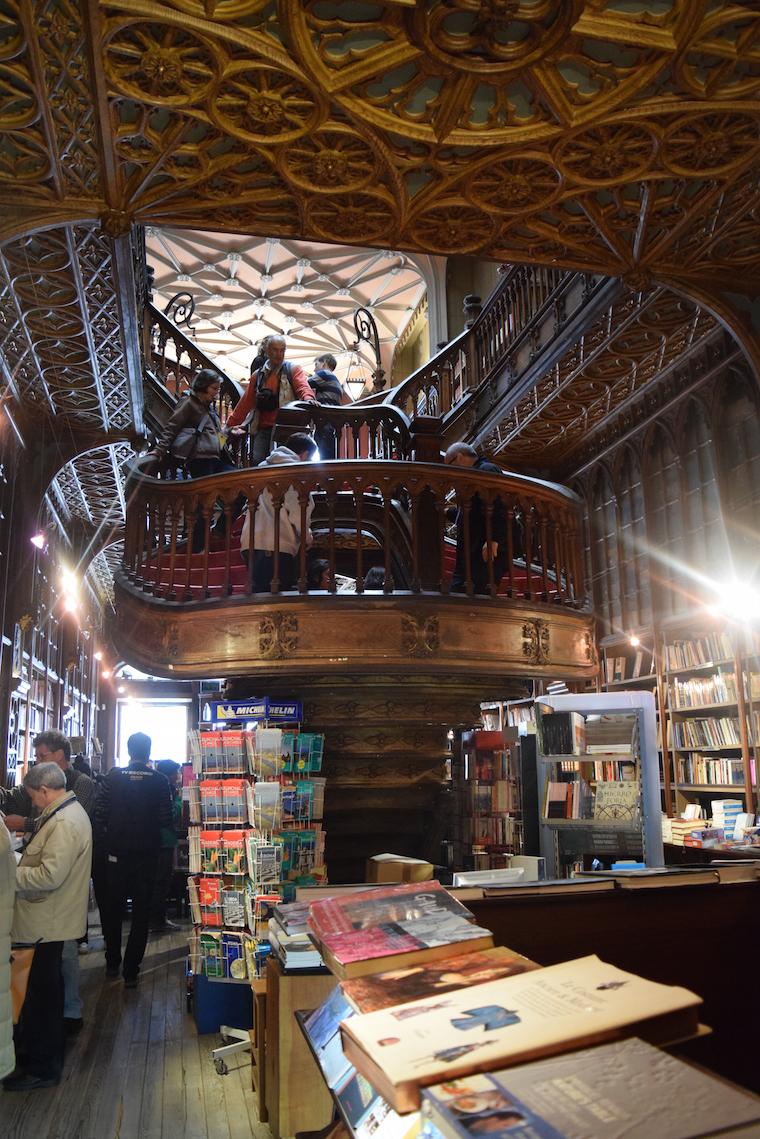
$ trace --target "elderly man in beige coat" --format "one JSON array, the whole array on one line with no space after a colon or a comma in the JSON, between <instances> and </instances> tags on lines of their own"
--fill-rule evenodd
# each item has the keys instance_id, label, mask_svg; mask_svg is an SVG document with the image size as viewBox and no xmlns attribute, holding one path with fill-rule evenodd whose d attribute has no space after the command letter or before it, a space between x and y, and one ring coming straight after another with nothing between
<instances>
[{"instance_id":1,"label":"elderly man in beige coat","mask_svg":"<svg viewBox=\"0 0 760 1139\"><path fill-rule=\"evenodd\" d=\"M16 864L11 845L11 837L9 832L0 822L0 1078L4 1077L14 1070L15 1062L12 1029L12 1008L10 990L10 935L14 904Z\"/></svg>"},{"instance_id":2,"label":"elderly man in beige coat","mask_svg":"<svg viewBox=\"0 0 760 1139\"><path fill-rule=\"evenodd\" d=\"M41 763L31 768L23 781L34 806L40 811L34 834L26 847L16 871L17 891L11 937L15 944L36 945L18 1031L19 1066L14 1073L2 1080L5 1091L23 1091L53 1086L59 1082L63 1063L64 1038L61 958L64 941L81 937L85 934L91 862L92 833L89 818L72 791L67 793L64 774L56 763Z\"/></svg>"}]
</instances>

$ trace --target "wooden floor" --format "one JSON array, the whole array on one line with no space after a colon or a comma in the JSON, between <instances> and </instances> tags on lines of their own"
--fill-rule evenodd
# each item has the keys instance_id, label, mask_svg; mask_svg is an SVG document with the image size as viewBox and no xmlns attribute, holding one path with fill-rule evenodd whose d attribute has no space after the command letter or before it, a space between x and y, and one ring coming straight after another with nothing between
<instances>
[{"instance_id":1,"label":"wooden floor","mask_svg":"<svg viewBox=\"0 0 760 1139\"><path fill-rule=\"evenodd\" d=\"M58 1087L23 1094L0 1091L0 1139L198 1139L272 1139L268 1127L258 1121L251 1086L249 1052L240 1052L228 1058L229 1074L217 1075L209 1051L223 1042L218 1035L198 1036L192 1015L187 1011L185 985L186 932L151 937L141 971L139 989L125 992L122 980L106 980L102 949L80 957L81 989L84 1002L84 1027L68 1046L62 1081Z\"/></svg>"}]
</instances>

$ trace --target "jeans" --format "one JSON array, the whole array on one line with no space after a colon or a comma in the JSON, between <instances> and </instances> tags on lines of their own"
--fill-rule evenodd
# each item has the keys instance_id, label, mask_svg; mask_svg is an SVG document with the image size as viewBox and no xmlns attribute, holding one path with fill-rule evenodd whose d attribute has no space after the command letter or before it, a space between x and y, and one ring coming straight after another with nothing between
<instances>
[{"instance_id":1,"label":"jeans","mask_svg":"<svg viewBox=\"0 0 760 1139\"><path fill-rule=\"evenodd\" d=\"M269 454L271 450L274 430L274 426L266 428L259 428L254 435L251 452L251 466L258 466Z\"/></svg>"},{"instance_id":2,"label":"jeans","mask_svg":"<svg viewBox=\"0 0 760 1139\"><path fill-rule=\"evenodd\" d=\"M150 925L157 927L163 925L166 919L167 898L173 875L174 859L174 847L166 848L162 847L158 853L156 862L157 867L151 903L151 912Z\"/></svg>"},{"instance_id":3,"label":"jeans","mask_svg":"<svg viewBox=\"0 0 760 1139\"><path fill-rule=\"evenodd\" d=\"M63 1016L67 1019L81 1019L83 1007L79 992L79 982L80 978L78 944L77 940L67 940L63 944L61 967L64 989L64 1001Z\"/></svg>"},{"instance_id":4,"label":"jeans","mask_svg":"<svg viewBox=\"0 0 760 1139\"><path fill-rule=\"evenodd\" d=\"M122 972L125 979L136 979L144 955L148 937L150 910L157 866L158 851L154 849L109 854L107 863L108 883L108 896L106 920L104 927L106 947L106 965L111 968L118 968L122 961L121 942L123 914L127 896L132 898L132 915L130 931L124 955Z\"/></svg>"}]
</instances>

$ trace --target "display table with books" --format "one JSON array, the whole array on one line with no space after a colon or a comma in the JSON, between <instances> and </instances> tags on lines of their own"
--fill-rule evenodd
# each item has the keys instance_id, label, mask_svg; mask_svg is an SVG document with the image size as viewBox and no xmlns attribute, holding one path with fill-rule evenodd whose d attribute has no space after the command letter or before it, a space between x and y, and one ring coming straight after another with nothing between
<instances>
[{"instance_id":1,"label":"display table with books","mask_svg":"<svg viewBox=\"0 0 760 1139\"><path fill-rule=\"evenodd\" d=\"M332 1100L306 1042L296 1023L295 1011L317 1007L336 987L336 979L325 971L300 974L286 974L278 960L270 958L266 966L266 1032L264 1052L264 1097L268 1123L274 1139L289 1138L301 1131L316 1131L326 1126L332 1118Z\"/></svg>"},{"instance_id":2,"label":"display table with books","mask_svg":"<svg viewBox=\"0 0 760 1139\"><path fill-rule=\"evenodd\" d=\"M636 1037L663 1044L700 1035L701 996L679 985L663 984L621 969L593 954L544 968L509 948L477 948L470 953L458 934L455 954L441 957L432 941L435 915L441 915L441 943L453 916L462 917L438 882L390 887L329 899L310 906L311 933L325 958L325 939L342 935L338 973L341 983L318 1008L297 1018L346 1128L357 1139L412 1139L421 1132L428 1139L464 1139L485 1133L512 1139L578 1139L619 1134L623 1123L627 1139L690 1139L719 1127L753 1127L760 1122L760 1100L696 1070ZM412 939L417 922L423 922L424 936L409 952L406 964L382 944L376 956L366 935L372 924ZM354 965L354 976L346 978L345 966ZM650 1078L659 1086L645 1095ZM697 1107L697 1117L683 1104Z\"/></svg>"}]
</instances>

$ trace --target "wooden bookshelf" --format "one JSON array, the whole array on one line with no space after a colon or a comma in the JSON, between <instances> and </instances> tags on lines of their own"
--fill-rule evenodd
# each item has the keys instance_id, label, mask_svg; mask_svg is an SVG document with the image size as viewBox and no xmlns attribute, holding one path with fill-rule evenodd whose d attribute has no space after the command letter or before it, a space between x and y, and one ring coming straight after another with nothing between
<instances>
[{"instance_id":1,"label":"wooden bookshelf","mask_svg":"<svg viewBox=\"0 0 760 1139\"><path fill-rule=\"evenodd\" d=\"M664 695L663 767L668 777L665 798L666 813L679 816L687 805L699 804L708 816L712 814L712 800L727 797L743 799L744 811L755 811L756 757L757 734L751 713L753 688L751 635L743 629L730 626L703 612L666 623L660 632ZM742 776L740 780L724 778L727 772ZM693 778L708 773L716 778Z\"/></svg>"},{"instance_id":2,"label":"wooden bookshelf","mask_svg":"<svg viewBox=\"0 0 760 1139\"><path fill-rule=\"evenodd\" d=\"M518 737L517 729L505 725L501 730L478 730L462 733L462 776L460 788L461 816L461 838L460 857L464 867L478 870L503 868L506 855L523 853L521 786Z\"/></svg>"},{"instance_id":3,"label":"wooden bookshelf","mask_svg":"<svg viewBox=\"0 0 760 1139\"><path fill-rule=\"evenodd\" d=\"M629 636L615 635L601 639L601 682L605 691L650 689L655 693L659 723L660 780L663 812L671 816L680 814L687 805L697 803L710 813L711 798L724 797L727 792L744 800L746 811L757 810L756 754L760 746L760 710L754 708L760 697L760 662L754 634L710 616L704 609L668 621L659 626L634 630L642 645L632 647ZM716 761L723 758L741 772L741 781L693 779L694 757L704 754ZM723 719L735 723L735 736L709 739L709 733ZM636 652L651 652L651 673L636 676ZM693 737L689 722L702 721L707 734L701 746Z\"/></svg>"}]
</instances>

